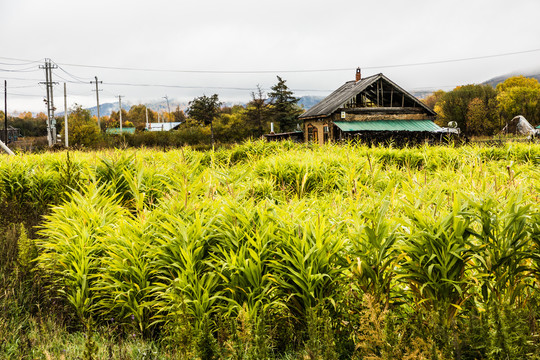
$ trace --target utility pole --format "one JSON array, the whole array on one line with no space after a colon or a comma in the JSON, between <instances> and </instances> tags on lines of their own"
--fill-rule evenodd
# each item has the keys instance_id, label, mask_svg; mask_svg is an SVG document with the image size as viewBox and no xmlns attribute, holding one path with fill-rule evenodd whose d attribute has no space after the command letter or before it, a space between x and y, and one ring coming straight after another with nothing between
<instances>
[{"instance_id":1,"label":"utility pole","mask_svg":"<svg viewBox=\"0 0 540 360\"><path fill-rule=\"evenodd\" d=\"M52 69L55 69L59 66L52 64L50 59L45 59L45 65L39 67L42 69L45 69L46 81L40 83L46 85L47 93L47 97L45 101L47 106L47 112L48 116L47 125L47 134L49 146L52 146L56 141L56 122L54 118L54 111L56 110L54 106L53 85L58 83L52 82Z\"/></svg>"},{"instance_id":2,"label":"utility pole","mask_svg":"<svg viewBox=\"0 0 540 360\"><path fill-rule=\"evenodd\" d=\"M68 119L67 100L67 95L66 84L64 81L64 109L65 107L64 116L64 121L65 135L65 139L64 143L66 148L69 147L68 132Z\"/></svg>"},{"instance_id":3,"label":"utility pole","mask_svg":"<svg viewBox=\"0 0 540 360\"><path fill-rule=\"evenodd\" d=\"M98 84L102 83L102 81L98 81L98 77L96 75L95 77L95 81L90 81L91 85L93 83L95 83L96 87L96 92L97 108L97 118L98 126L101 133L100 116L100 112L99 95L99 91L102 91L98 88Z\"/></svg>"},{"instance_id":4,"label":"utility pole","mask_svg":"<svg viewBox=\"0 0 540 360\"><path fill-rule=\"evenodd\" d=\"M149 126L148 115L148 109L145 105L146 115L146 130L149 130Z\"/></svg>"},{"instance_id":5,"label":"utility pole","mask_svg":"<svg viewBox=\"0 0 540 360\"><path fill-rule=\"evenodd\" d=\"M4 123L5 136L4 140L6 145L8 142L8 124L7 105L7 80L4 81L5 87L5 125Z\"/></svg>"},{"instance_id":6,"label":"utility pole","mask_svg":"<svg viewBox=\"0 0 540 360\"><path fill-rule=\"evenodd\" d=\"M119 103L119 114L120 130L120 134L122 134L122 111L121 98L123 97L122 95L118 95Z\"/></svg>"},{"instance_id":7,"label":"utility pole","mask_svg":"<svg viewBox=\"0 0 540 360\"><path fill-rule=\"evenodd\" d=\"M166 99L168 108L168 112L169 122L171 122L171 113L170 109L168 96L166 95L164 98Z\"/></svg>"}]
</instances>

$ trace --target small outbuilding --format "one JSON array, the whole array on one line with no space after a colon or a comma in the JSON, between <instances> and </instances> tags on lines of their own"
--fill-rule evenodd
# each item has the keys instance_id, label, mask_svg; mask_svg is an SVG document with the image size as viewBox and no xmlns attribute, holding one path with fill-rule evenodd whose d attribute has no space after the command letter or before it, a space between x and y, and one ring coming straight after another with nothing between
<instances>
[{"instance_id":1,"label":"small outbuilding","mask_svg":"<svg viewBox=\"0 0 540 360\"><path fill-rule=\"evenodd\" d=\"M154 131L152 132L159 131L166 131L177 130L182 122L163 122L161 123L147 123L145 127L146 132L147 131Z\"/></svg>"},{"instance_id":2,"label":"small outbuilding","mask_svg":"<svg viewBox=\"0 0 540 360\"><path fill-rule=\"evenodd\" d=\"M7 141L5 138L5 129L1 129L0 132L0 140L6 144L14 142L18 140L21 135L20 134L20 129L14 127L8 124L7 129Z\"/></svg>"},{"instance_id":3,"label":"small outbuilding","mask_svg":"<svg viewBox=\"0 0 540 360\"><path fill-rule=\"evenodd\" d=\"M434 123L436 113L414 96L386 77L382 73L368 77L362 79L360 67L356 71L356 79L347 82L298 118L303 121L304 140L323 144L331 140L341 140L368 133L378 134L379 139L381 133L388 133L390 138L392 134L401 133L428 134L440 131L440 127Z\"/></svg>"}]
</instances>

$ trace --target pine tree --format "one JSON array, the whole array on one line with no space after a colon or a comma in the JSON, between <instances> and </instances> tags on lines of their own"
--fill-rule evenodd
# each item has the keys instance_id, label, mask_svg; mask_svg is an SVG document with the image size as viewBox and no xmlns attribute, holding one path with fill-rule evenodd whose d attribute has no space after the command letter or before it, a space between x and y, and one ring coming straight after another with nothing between
<instances>
[{"instance_id":1,"label":"pine tree","mask_svg":"<svg viewBox=\"0 0 540 360\"><path fill-rule=\"evenodd\" d=\"M213 94L210 98L205 95L195 98L193 101L189 102L189 106L188 113L189 117L195 120L203 125L210 125L211 131L211 136L212 148L214 145L214 135L213 122L216 117L220 115L221 110L222 102L220 102L217 94Z\"/></svg>"},{"instance_id":2,"label":"pine tree","mask_svg":"<svg viewBox=\"0 0 540 360\"><path fill-rule=\"evenodd\" d=\"M298 117L302 112L301 108L297 105L299 98L294 97L292 92L285 83L287 82L277 75L278 83L271 88L272 92L268 93L273 109L273 117L278 124L281 132L293 131L296 127Z\"/></svg>"},{"instance_id":3,"label":"pine tree","mask_svg":"<svg viewBox=\"0 0 540 360\"><path fill-rule=\"evenodd\" d=\"M251 126L256 129L254 133L256 137L261 137L264 133L264 128L267 124L268 119L271 118L270 108L266 97L263 91L259 85L257 85L257 92L251 92L252 100L247 104L246 111L247 119Z\"/></svg>"}]
</instances>

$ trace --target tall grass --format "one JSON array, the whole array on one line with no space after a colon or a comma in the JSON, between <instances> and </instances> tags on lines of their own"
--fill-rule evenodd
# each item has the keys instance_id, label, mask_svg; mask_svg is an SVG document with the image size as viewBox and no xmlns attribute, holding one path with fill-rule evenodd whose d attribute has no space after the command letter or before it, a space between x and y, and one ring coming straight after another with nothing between
<instances>
[{"instance_id":1,"label":"tall grass","mask_svg":"<svg viewBox=\"0 0 540 360\"><path fill-rule=\"evenodd\" d=\"M282 143L248 142L233 148L201 153L186 148L164 152L153 150L94 153L59 153L25 157L17 163L7 158L0 165L0 194L2 203L41 209L40 233L29 232L39 249L34 274L42 278L50 294L70 310L64 315L72 322L110 330L121 338L134 334L138 338L158 342L179 356L205 358L277 358L287 356L311 358L468 358L519 358L520 352L540 357L538 338L538 274L540 254L538 145L514 144L494 149L475 146L459 147L380 148L357 145L317 147ZM528 316L527 323L512 314Z\"/></svg>"}]
</instances>

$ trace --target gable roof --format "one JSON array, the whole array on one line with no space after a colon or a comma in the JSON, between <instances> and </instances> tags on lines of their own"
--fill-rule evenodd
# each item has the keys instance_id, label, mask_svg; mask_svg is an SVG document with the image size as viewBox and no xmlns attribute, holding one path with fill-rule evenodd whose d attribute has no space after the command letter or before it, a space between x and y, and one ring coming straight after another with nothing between
<instances>
[{"instance_id":1,"label":"gable roof","mask_svg":"<svg viewBox=\"0 0 540 360\"><path fill-rule=\"evenodd\" d=\"M393 82L381 73L379 74L364 78L358 81L348 81L317 104L300 116L300 118L305 118L317 116L327 117L343 106L346 102L369 87L380 79L384 80L390 84L396 89L403 93L408 98L416 103L420 107L425 109L427 113L435 116L436 113L411 94Z\"/></svg>"}]
</instances>

